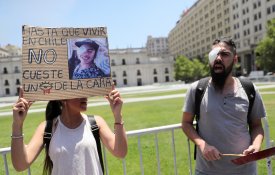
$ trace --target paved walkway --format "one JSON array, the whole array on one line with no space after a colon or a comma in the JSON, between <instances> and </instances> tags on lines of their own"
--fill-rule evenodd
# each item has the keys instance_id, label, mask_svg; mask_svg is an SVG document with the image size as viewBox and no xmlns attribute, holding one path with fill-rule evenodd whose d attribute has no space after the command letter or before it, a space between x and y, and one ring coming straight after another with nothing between
<instances>
[{"instance_id":1,"label":"paved walkway","mask_svg":"<svg viewBox=\"0 0 275 175\"><path fill-rule=\"evenodd\" d=\"M153 85L151 86L131 87L125 88L118 88L122 95L125 94L135 94L145 92L143 93L154 92L159 92L170 91L175 90L186 89L191 85L185 84L172 84L174 85L160 86ZM166 99L179 98L184 98L186 94L174 94L172 95L157 96L151 97L124 98L123 97L124 103L128 103L144 101L150 101ZM106 105L110 104L106 101L100 102L94 102L90 99L88 102L88 107L93 106L99 106ZM16 101L18 97L8 97L10 98L5 98L6 102L2 104L6 106L10 106ZM44 112L46 108L39 108L37 109L30 109L28 113ZM0 112L0 117L13 115L12 114L12 110L8 112ZM263 86L258 86L258 89L262 89L271 88L275 87L275 85L265 85ZM275 92L263 92L260 94L275 94ZM1 104L0 103L0 106L1 108ZM1 101L2 103L2 98Z\"/></svg>"}]
</instances>

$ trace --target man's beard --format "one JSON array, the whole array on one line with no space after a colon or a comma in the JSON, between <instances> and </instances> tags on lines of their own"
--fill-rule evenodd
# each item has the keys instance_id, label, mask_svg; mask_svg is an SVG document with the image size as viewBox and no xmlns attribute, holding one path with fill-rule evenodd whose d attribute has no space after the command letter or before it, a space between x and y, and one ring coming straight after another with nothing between
<instances>
[{"instance_id":1,"label":"man's beard","mask_svg":"<svg viewBox=\"0 0 275 175\"><path fill-rule=\"evenodd\" d=\"M222 90L225 84L225 82L228 76L232 71L234 63L233 64L233 60L232 63L228 66L230 67L226 68L225 67L222 63L222 62L218 60L219 61L214 62L214 63L213 67L210 67L211 75L213 84L214 84L215 89L220 90ZM214 68L216 64L220 64L223 68L223 71L219 73L215 73Z\"/></svg>"}]
</instances>

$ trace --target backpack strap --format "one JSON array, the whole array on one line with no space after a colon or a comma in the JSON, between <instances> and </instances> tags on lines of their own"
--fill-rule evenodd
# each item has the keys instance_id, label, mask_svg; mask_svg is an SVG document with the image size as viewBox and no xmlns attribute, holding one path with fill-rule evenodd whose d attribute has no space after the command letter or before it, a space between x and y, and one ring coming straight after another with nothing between
<instances>
[{"instance_id":1,"label":"backpack strap","mask_svg":"<svg viewBox=\"0 0 275 175\"><path fill-rule=\"evenodd\" d=\"M96 142L98 153L99 158L103 174L104 174L104 167L102 154L101 145L99 132L99 128L94 117L94 115L88 115L88 118L91 126L91 130L93 134L96 141Z\"/></svg>"},{"instance_id":2,"label":"backpack strap","mask_svg":"<svg viewBox=\"0 0 275 175\"><path fill-rule=\"evenodd\" d=\"M198 121L200 117L200 106L201 102L206 90L206 88L210 79L210 77L206 77L204 78L199 80L198 84L196 88L195 97L195 118L197 122L198 122Z\"/></svg>"},{"instance_id":3,"label":"backpack strap","mask_svg":"<svg viewBox=\"0 0 275 175\"><path fill-rule=\"evenodd\" d=\"M255 98L255 88L253 84L249 79L243 78L237 78L240 80L241 84L245 91L249 101L249 105L247 117L247 122L250 123L251 121L251 113Z\"/></svg>"},{"instance_id":4,"label":"backpack strap","mask_svg":"<svg viewBox=\"0 0 275 175\"><path fill-rule=\"evenodd\" d=\"M88 118L91 126L91 130L93 134L96 141L97 148L101 166L103 174L104 174L104 167L102 155L101 145L99 132L99 128L94 117L94 115L88 115ZM49 148L49 146L52 136L52 129L53 121L51 120L46 120L46 125L44 131L43 142L46 147Z\"/></svg>"},{"instance_id":5,"label":"backpack strap","mask_svg":"<svg viewBox=\"0 0 275 175\"><path fill-rule=\"evenodd\" d=\"M51 120L46 120L46 125L44 130L43 141L44 145L48 148L49 148L49 144L51 140L52 134L52 129L53 121Z\"/></svg>"},{"instance_id":6,"label":"backpack strap","mask_svg":"<svg viewBox=\"0 0 275 175\"><path fill-rule=\"evenodd\" d=\"M195 94L195 111L196 129L197 133L199 130L198 123L200 116L200 107L202 99L205 93L206 88L209 81L210 77L205 77L207 78L200 79L197 86ZM250 80L243 78L237 78L239 79L241 84L245 91L249 101L249 105L247 117L247 122L250 123L251 121L251 113L255 98L255 88L253 84ZM196 159L196 146L195 144L194 155L194 159Z\"/></svg>"},{"instance_id":7,"label":"backpack strap","mask_svg":"<svg viewBox=\"0 0 275 175\"><path fill-rule=\"evenodd\" d=\"M196 125L196 129L197 133L199 131L199 127L198 122L200 118L200 108L201 102L206 90L208 83L210 79L210 77L206 77L204 78L199 80L198 84L196 88L195 95L195 117ZM196 161L196 146L195 144L194 154L194 158Z\"/></svg>"}]
</instances>

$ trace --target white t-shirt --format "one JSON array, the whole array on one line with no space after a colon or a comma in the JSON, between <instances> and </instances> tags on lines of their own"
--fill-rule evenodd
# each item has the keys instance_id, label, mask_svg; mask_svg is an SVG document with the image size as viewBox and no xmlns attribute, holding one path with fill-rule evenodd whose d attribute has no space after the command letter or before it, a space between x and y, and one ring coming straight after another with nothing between
<instances>
[{"instance_id":1,"label":"white t-shirt","mask_svg":"<svg viewBox=\"0 0 275 175\"><path fill-rule=\"evenodd\" d=\"M92 133L89 121L87 116L85 115L82 123L78 127L74 129L70 129L65 126L61 121L58 116L58 123L56 129L53 134L49 147L49 155L53 163L52 175L103 175L98 155L96 143L95 139Z\"/></svg>"}]
</instances>

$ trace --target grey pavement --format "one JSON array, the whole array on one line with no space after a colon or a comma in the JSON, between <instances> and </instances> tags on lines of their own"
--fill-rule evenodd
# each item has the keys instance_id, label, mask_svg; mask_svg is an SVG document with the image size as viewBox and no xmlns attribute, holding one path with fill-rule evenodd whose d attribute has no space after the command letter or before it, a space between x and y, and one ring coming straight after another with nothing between
<instances>
[{"instance_id":1,"label":"grey pavement","mask_svg":"<svg viewBox=\"0 0 275 175\"><path fill-rule=\"evenodd\" d=\"M146 86L134 87L121 88L117 88L123 96L123 94L149 93L152 92L161 92L175 90L186 89L191 85L189 84L182 84L181 82L181 84L157 85ZM144 101L150 101L166 99L179 98L184 98L186 94L175 94L171 95L165 95L161 96L145 97L127 98L123 98L124 103L128 103ZM3 98L0 98L1 100L0 107L3 106L10 106L16 101L18 97L7 97ZM98 102L94 102L90 99L88 102L88 107L93 106L100 106L107 105L110 104L106 101ZM45 112L45 107L41 108L35 109L31 109L30 108L29 113ZM258 89L272 88L275 87L275 84L271 85L267 85L257 86ZM0 117L13 115L12 114L12 110L8 112L0 112ZM262 94L275 94L275 92L259 92Z\"/></svg>"}]
</instances>

